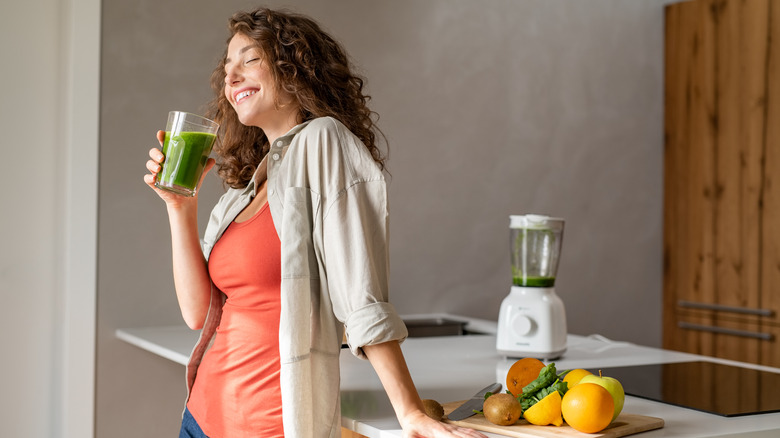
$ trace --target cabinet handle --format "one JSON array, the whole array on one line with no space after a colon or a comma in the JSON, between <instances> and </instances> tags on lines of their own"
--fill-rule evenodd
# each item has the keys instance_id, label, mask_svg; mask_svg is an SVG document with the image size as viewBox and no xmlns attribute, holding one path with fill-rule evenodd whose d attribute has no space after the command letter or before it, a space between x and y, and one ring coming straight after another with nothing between
<instances>
[{"instance_id":1,"label":"cabinet handle","mask_svg":"<svg viewBox=\"0 0 780 438\"><path fill-rule=\"evenodd\" d=\"M678 322L678 326L679 328L723 334L745 337L759 339L769 341L773 340L773 335L769 333L747 331L711 326L701 325L684 322Z\"/></svg>"},{"instance_id":2,"label":"cabinet handle","mask_svg":"<svg viewBox=\"0 0 780 438\"><path fill-rule=\"evenodd\" d=\"M763 316L772 316L775 312L771 309L753 308L730 306L707 303L695 302L683 300L678 300L678 307L728 312Z\"/></svg>"}]
</instances>

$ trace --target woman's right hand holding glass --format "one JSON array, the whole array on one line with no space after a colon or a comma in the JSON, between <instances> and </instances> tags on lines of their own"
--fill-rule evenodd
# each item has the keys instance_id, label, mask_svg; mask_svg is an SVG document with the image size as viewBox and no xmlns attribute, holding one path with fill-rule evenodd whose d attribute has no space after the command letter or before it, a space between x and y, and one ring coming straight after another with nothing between
<instances>
[{"instance_id":1,"label":"woman's right hand holding glass","mask_svg":"<svg viewBox=\"0 0 780 438\"><path fill-rule=\"evenodd\" d=\"M211 282L199 241L197 219L197 196L189 197L157 188L154 184L164 161L164 155L160 149L152 148L149 153L150 158L146 164L149 173L143 176L145 183L154 190L167 205L171 229L174 283L179 304L185 321L189 327L195 330L202 328L210 304ZM204 176L214 166L215 160L210 158L204 168ZM157 139L162 147L165 131L158 131ZM203 182L202 176L198 186Z\"/></svg>"},{"instance_id":2,"label":"woman's right hand holding glass","mask_svg":"<svg viewBox=\"0 0 780 438\"><path fill-rule=\"evenodd\" d=\"M161 150L157 148L152 148L149 152L149 159L146 164L146 168L150 173L144 175L144 182L157 193L160 198L164 201L169 208L177 208L189 204L197 204L197 196L191 197L181 195L156 187L155 182L158 174L161 170L165 158ZM198 188L200 187L206 174L211 170L215 163L214 158L209 158L206 163L200 180L198 184ZM165 132L161 130L157 132L157 140L162 148Z\"/></svg>"}]
</instances>

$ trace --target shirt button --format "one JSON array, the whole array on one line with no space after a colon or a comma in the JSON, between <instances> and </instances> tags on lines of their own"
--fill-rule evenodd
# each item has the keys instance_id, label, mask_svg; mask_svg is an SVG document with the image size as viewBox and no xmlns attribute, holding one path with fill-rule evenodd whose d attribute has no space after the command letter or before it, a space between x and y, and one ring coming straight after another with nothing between
<instances>
[{"instance_id":1,"label":"shirt button","mask_svg":"<svg viewBox=\"0 0 780 438\"><path fill-rule=\"evenodd\" d=\"M280 140L276 143L279 147L283 146L283 141Z\"/></svg>"},{"instance_id":2,"label":"shirt button","mask_svg":"<svg viewBox=\"0 0 780 438\"><path fill-rule=\"evenodd\" d=\"M280 156L278 153L274 153L272 156L273 160L279 160Z\"/></svg>"},{"instance_id":3,"label":"shirt button","mask_svg":"<svg viewBox=\"0 0 780 438\"><path fill-rule=\"evenodd\" d=\"M273 190L275 189L270 189L269 192L270 195L273 195L275 191Z\"/></svg>"}]
</instances>

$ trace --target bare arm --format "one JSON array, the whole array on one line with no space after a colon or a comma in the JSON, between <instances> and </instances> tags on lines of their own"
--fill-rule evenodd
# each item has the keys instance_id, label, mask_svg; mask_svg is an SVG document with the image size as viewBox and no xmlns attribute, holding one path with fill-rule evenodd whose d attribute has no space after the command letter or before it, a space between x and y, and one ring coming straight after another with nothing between
<instances>
[{"instance_id":1,"label":"bare arm","mask_svg":"<svg viewBox=\"0 0 780 438\"><path fill-rule=\"evenodd\" d=\"M434 438L469 437L478 438L486 438L486 436L472 429L459 427L436 421L426 415L420 398L414 385L399 344L394 341L379 344L364 346L363 350L377 373L386 391L404 432L405 438L419 438L423 437Z\"/></svg>"},{"instance_id":2,"label":"bare arm","mask_svg":"<svg viewBox=\"0 0 780 438\"><path fill-rule=\"evenodd\" d=\"M187 325L194 330L200 329L205 321L209 306L211 290L211 282L200 244L197 225L196 204L179 208L168 208L172 239L172 259L174 282L176 292L182 315Z\"/></svg>"},{"instance_id":3,"label":"bare arm","mask_svg":"<svg viewBox=\"0 0 780 438\"><path fill-rule=\"evenodd\" d=\"M162 169L160 164L164 158L162 152L158 149L151 149L149 153L150 159L147 163L148 174L144 175L144 180L160 197L166 204L169 218L172 240L172 259L174 282L176 292L183 318L189 327L196 330L201 328L205 320L210 300L211 283L206 264L200 245L197 222L197 197L185 197L153 187L157 173ZM209 159L205 167L203 176L214 166L214 159ZM162 145L164 131L158 131L157 138Z\"/></svg>"}]
</instances>

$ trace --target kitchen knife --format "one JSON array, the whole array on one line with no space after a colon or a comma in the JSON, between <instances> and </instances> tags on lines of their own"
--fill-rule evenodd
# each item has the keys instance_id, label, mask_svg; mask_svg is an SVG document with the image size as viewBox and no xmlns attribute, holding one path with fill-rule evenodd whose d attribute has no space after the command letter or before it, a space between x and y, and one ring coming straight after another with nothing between
<instances>
[{"instance_id":1,"label":"kitchen knife","mask_svg":"<svg viewBox=\"0 0 780 438\"><path fill-rule=\"evenodd\" d=\"M482 389L471 398L447 415L447 418L454 421L459 421L474 415L475 414L474 410L482 410L484 400L487 392L496 393L502 390L502 385L498 383L494 383Z\"/></svg>"}]
</instances>

